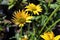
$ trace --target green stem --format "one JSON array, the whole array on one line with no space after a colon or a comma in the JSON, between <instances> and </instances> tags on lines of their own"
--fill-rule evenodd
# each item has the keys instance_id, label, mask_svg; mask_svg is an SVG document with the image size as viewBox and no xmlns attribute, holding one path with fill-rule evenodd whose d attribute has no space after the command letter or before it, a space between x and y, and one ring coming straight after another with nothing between
<instances>
[{"instance_id":1,"label":"green stem","mask_svg":"<svg viewBox=\"0 0 60 40\"><path fill-rule=\"evenodd\" d=\"M22 38L22 26L21 28L21 38ZM21 39L21 40L22 40L22 39Z\"/></svg>"},{"instance_id":2,"label":"green stem","mask_svg":"<svg viewBox=\"0 0 60 40\"><path fill-rule=\"evenodd\" d=\"M59 19L49 27L46 31L46 32L50 30L51 30L52 27L60 21L60 19Z\"/></svg>"},{"instance_id":3,"label":"green stem","mask_svg":"<svg viewBox=\"0 0 60 40\"><path fill-rule=\"evenodd\" d=\"M31 38L31 40L34 39L32 40L36 39L34 38L35 34L35 27L33 22L33 30Z\"/></svg>"},{"instance_id":4,"label":"green stem","mask_svg":"<svg viewBox=\"0 0 60 40\"><path fill-rule=\"evenodd\" d=\"M49 21L55 13L59 10L60 6L58 6L51 14L44 25L43 26L41 30L40 31L40 35L41 33L46 26Z\"/></svg>"},{"instance_id":5,"label":"green stem","mask_svg":"<svg viewBox=\"0 0 60 40\"><path fill-rule=\"evenodd\" d=\"M34 33L33 38L35 40L34 36L35 36L36 31L35 24L33 24L33 35Z\"/></svg>"},{"instance_id":6,"label":"green stem","mask_svg":"<svg viewBox=\"0 0 60 40\"><path fill-rule=\"evenodd\" d=\"M50 6L51 0L48 0L48 6Z\"/></svg>"},{"instance_id":7,"label":"green stem","mask_svg":"<svg viewBox=\"0 0 60 40\"><path fill-rule=\"evenodd\" d=\"M35 36L35 28L33 26L33 32Z\"/></svg>"},{"instance_id":8,"label":"green stem","mask_svg":"<svg viewBox=\"0 0 60 40\"><path fill-rule=\"evenodd\" d=\"M48 13L48 9L46 5L42 5L45 7L46 13Z\"/></svg>"},{"instance_id":9,"label":"green stem","mask_svg":"<svg viewBox=\"0 0 60 40\"><path fill-rule=\"evenodd\" d=\"M18 40L19 40L19 33L16 33L15 38Z\"/></svg>"},{"instance_id":10,"label":"green stem","mask_svg":"<svg viewBox=\"0 0 60 40\"><path fill-rule=\"evenodd\" d=\"M28 29L28 35L30 31L30 24L29 22Z\"/></svg>"},{"instance_id":11,"label":"green stem","mask_svg":"<svg viewBox=\"0 0 60 40\"><path fill-rule=\"evenodd\" d=\"M35 36L34 29L34 24L33 26L33 32L32 39L34 40L34 34Z\"/></svg>"}]
</instances>

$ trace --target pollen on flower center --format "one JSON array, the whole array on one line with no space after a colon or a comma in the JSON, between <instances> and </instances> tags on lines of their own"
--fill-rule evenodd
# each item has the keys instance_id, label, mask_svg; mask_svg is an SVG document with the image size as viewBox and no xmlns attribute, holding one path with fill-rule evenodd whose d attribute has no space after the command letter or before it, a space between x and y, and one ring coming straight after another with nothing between
<instances>
[{"instance_id":1,"label":"pollen on flower center","mask_svg":"<svg viewBox=\"0 0 60 40\"><path fill-rule=\"evenodd\" d=\"M32 8L33 11L36 11L36 9Z\"/></svg>"},{"instance_id":2,"label":"pollen on flower center","mask_svg":"<svg viewBox=\"0 0 60 40\"><path fill-rule=\"evenodd\" d=\"M32 12L33 11L36 11L37 10L35 6L31 7Z\"/></svg>"},{"instance_id":3,"label":"pollen on flower center","mask_svg":"<svg viewBox=\"0 0 60 40\"><path fill-rule=\"evenodd\" d=\"M24 18L20 18L19 21L21 24L25 23L26 21L26 19Z\"/></svg>"}]
</instances>

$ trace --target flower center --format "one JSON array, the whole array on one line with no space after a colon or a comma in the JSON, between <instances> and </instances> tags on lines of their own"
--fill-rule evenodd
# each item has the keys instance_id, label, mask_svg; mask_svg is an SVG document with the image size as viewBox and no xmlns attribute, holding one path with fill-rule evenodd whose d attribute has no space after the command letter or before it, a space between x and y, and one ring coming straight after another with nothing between
<instances>
[{"instance_id":1,"label":"flower center","mask_svg":"<svg viewBox=\"0 0 60 40\"><path fill-rule=\"evenodd\" d=\"M31 9L34 11L36 11L36 9L34 8Z\"/></svg>"},{"instance_id":2,"label":"flower center","mask_svg":"<svg viewBox=\"0 0 60 40\"><path fill-rule=\"evenodd\" d=\"M36 11L36 7L34 6L32 6L31 9L32 11Z\"/></svg>"},{"instance_id":3,"label":"flower center","mask_svg":"<svg viewBox=\"0 0 60 40\"><path fill-rule=\"evenodd\" d=\"M22 25L23 24L26 22L26 19L24 18L20 18L19 21Z\"/></svg>"}]
</instances>

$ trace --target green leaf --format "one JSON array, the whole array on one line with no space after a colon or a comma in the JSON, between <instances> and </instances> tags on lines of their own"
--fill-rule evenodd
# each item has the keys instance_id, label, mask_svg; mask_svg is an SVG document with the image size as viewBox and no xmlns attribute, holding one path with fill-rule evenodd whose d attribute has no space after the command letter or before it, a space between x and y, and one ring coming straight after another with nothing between
<instances>
[{"instance_id":1,"label":"green leaf","mask_svg":"<svg viewBox=\"0 0 60 40\"><path fill-rule=\"evenodd\" d=\"M23 0L22 3L27 3L27 0Z\"/></svg>"},{"instance_id":2,"label":"green leaf","mask_svg":"<svg viewBox=\"0 0 60 40\"><path fill-rule=\"evenodd\" d=\"M7 8L10 9L14 6L14 5L15 4L11 5Z\"/></svg>"},{"instance_id":3,"label":"green leaf","mask_svg":"<svg viewBox=\"0 0 60 40\"><path fill-rule=\"evenodd\" d=\"M2 1L3 0L0 0L0 4Z\"/></svg>"},{"instance_id":4,"label":"green leaf","mask_svg":"<svg viewBox=\"0 0 60 40\"><path fill-rule=\"evenodd\" d=\"M44 15L42 15L41 24L42 25L44 25L48 17Z\"/></svg>"},{"instance_id":5,"label":"green leaf","mask_svg":"<svg viewBox=\"0 0 60 40\"><path fill-rule=\"evenodd\" d=\"M13 5L11 4L15 1L13 0L9 0L9 5Z\"/></svg>"},{"instance_id":6,"label":"green leaf","mask_svg":"<svg viewBox=\"0 0 60 40\"><path fill-rule=\"evenodd\" d=\"M9 5L8 9L10 9L15 5L16 1L17 0L9 0L9 4L7 5Z\"/></svg>"},{"instance_id":7,"label":"green leaf","mask_svg":"<svg viewBox=\"0 0 60 40\"><path fill-rule=\"evenodd\" d=\"M0 31L4 30L3 29L1 25L0 27Z\"/></svg>"},{"instance_id":8,"label":"green leaf","mask_svg":"<svg viewBox=\"0 0 60 40\"><path fill-rule=\"evenodd\" d=\"M60 0L57 0L58 3L60 3Z\"/></svg>"},{"instance_id":9,"label":"green leaf","mask_svg":"<svg viewBox=\"0 0 60 40\"><path fill-rule=\"evenodd\" d=\"M50 8L51 8L55 9L58 5L59 4L54 3L56 4L50 4Z\"/></svg>"},{"instance_id":10,"label":"green leaf","mask_svg":"<svg viewBox=\"0 0 60 40\"><path fill-rule=\"evenodd\" d=\"M34 20L37 20L41 18L41 16L34 16Z\"/></svg>"}]
</instances>

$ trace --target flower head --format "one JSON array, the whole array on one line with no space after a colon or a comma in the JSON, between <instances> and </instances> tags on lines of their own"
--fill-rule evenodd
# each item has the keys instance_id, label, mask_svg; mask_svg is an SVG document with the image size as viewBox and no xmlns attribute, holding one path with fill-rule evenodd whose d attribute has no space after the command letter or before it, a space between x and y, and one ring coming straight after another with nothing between
<instances>
[{"instance_id":1,"label":"flower head","mask_svg":"<svg viewBox=\"0 0 60 40\"><path fill-rule=\"evenodd\" d=\"M20 26L24 26L24 25L27 21L28 23L32 21L29 19L32 19L34 17L29 15L29 14L22 10L23 11L18 10L20 11L14 12L12 21L14 22L12 23L16 23L15 24Z\"/></svg>"},{"instance_id":2,"label":"flower head","mask_svg":"<svg viewBox=\"0 0 60 40\"><path fill-rule=\"evenodd\" d=\"M53 32L46 32L48 33L44 33L44 35L40 35L43 39L48 40L53 40L54 36Z\"/></svg>"},{"instance_id":3,"label":"flower head","mask_svg":"<svg viewBox=\"0 0 60 40\"><path fill-rule=\"evenodd\" d=\"M21 39L24 40L28 40L28 36L27 35L23 35L25 36Z\"/></svg>"},{"instance_id":4,"label":"flower head","mask_svg":"<svg viewBox=\"0 0 60 40\"><path fill-rule=\"evenodd\" d=\"M60 35L59 35L55 37L54 38L54 33L52 32L45 32L44 35L39 35L45 40L59 40L60 39Z\"/></svg>"},{"instance_id":5,"label":"flower head","mask_svg":"<svg viewBox=\"0 0 60 40\"><path fill-rule=\"evenodd\" d=\"M30 11L34 13L35 14L39 15L38 11L39 12L42 12L42 10L41 6L37 5L36 5L32 3L30 4L29 2L29 5L24 8L27 8L26 11Z\"/></svg>"}]
</instances>

